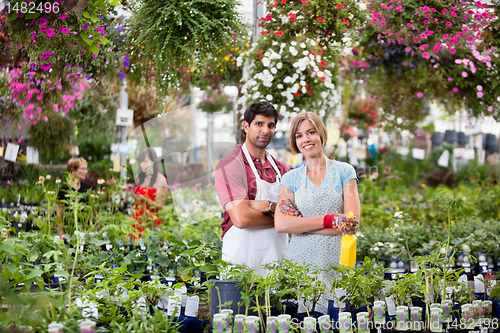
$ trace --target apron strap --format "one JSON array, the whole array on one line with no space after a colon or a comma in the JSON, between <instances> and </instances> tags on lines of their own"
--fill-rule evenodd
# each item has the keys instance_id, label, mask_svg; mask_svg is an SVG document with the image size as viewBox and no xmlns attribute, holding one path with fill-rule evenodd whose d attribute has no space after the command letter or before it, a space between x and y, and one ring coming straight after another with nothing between
<instances>
[{"instance_id":1,"label":"apron strap","mask_svg":"<svg viewBox=\"0 0 500 333\"><path fill-rule=\"evenodd\" d=\"M254 174L257 179L261 179L260 175L259 175L251 157L245 144L243 144L242 147L243 152ZM276 177L278 182L282 181L281 180L281 174L275 162L269 153L266 150L266 157L270 162L277 174Z\"/></svg>"}]
</instances>

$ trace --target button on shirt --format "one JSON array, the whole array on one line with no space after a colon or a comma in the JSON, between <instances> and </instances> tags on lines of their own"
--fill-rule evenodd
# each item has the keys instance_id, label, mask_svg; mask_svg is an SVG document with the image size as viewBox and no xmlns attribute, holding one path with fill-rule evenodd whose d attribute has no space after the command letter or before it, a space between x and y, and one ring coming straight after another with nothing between
<instances>
[{"instance_id":1,"label":"button on shirt","mask_svg":"<svg viewBox=\"0 0 500 333\"><path fill-rule=\"evenodd\" d=\"M242 199L255 200L256 193L257 189L256 184L256 179L247 160L244 156L240 145L229 153L221 160L217 166L215 176L215 187L221 204L223 208L229 202ZM254 164L261 179L267 182L272 183L276 182L276 172L268 159L262 166L261 159L252 157ZM222 237L232 225L229 214L224 210L224 217L221 226L223 232ZM282 175L291 170L287 165L275 159L275 161Z\"/></svg>"}]
</instances>

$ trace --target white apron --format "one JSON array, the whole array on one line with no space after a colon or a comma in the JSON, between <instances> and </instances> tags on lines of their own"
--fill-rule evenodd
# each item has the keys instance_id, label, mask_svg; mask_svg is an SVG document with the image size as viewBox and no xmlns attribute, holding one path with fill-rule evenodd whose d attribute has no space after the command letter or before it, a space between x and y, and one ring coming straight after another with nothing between
<instances>
[{"instance_id":1,"label":"white apron","mask_svg":"<svg viewBox=\"0 0 500 333\"><path fill-rule=\"evenodd\" d=\"M223 238L222 257L224 261L236 264L244 264L255 269L256 273L264 277L267 273L263 265L282 259L285 255L288 242L288 235L285 233L278 234L274 227L262 229L240 229L233 225L226 233ZM257 188L255 200L265 200L273 202L278 202L280 189L281 174L274 160L269 153L266 152L266 157L270 162L277 174L275 183L269 183L261 179L244 143L242 149L247 160L256 178L256 186Z\"/></svg>"}]
</instances>

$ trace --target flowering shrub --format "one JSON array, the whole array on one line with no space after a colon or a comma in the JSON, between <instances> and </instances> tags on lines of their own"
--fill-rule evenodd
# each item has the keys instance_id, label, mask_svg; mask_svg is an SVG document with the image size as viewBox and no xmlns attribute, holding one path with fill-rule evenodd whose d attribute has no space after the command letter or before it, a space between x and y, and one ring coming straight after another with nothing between
<instances>
[{"instance_id":1,"label":"flowering shrub","mask_svg":"<svg viewBox=\"0 0 500 333\"><path fill-rule=\"evenodd\" d=\"M378 114L380 110L376 103L373 100L357 98L351 103L349 111L349 119L351 119L360 127L362 126L366 128L375 127L376 123L378 120L379 116Z\"/></svg>"},{"instance_id":2,"label":"flowering shrub","mask_svg":"<svg viewBox=\"0 0 500 333\"><path fill-rule=\"evenodd\" d=\"M10 109L7 113L10 119L15 122L22 118L25 127L43 120L47 121L47 113L61 110L66 114L74 105L75 99L81 99L81 93L88 84L82 81L84 77L88 79L102 77L107 73L102 70L106 63L106 48L111 42L105 37L109 22L108 15L115 6L120 4L118 0L96 1L88 1L83 13L77 15L75 11L82 9L78 6L70 8L64 6L61 0L51 2L41 1L17 1L12 2L2 10L0 31L6 42L6 52L9 56L4 64L8 81L5 94L14 102L15 107ZM29 10L33 5L36 10Z\"/></svg>"},{"instance_id":3,"label":"flowering shrub","mask_svg":"<svg viewBox=\"0 0 500 333\"><path fill-rule=\"evenodd\" d=\"M312 110L325 117L333 111L337 103L335 85L337 70L336 64L338 55L344 46L350 45L352 39L346 35L365 21L361 11L366 5L352 1L335 2L303 0L299 1L284 0L280 1L266 1L268 12L267 16L261 18L263 29L261 39L250 55L253 66L250 78L245 84L242 90L246 95L239 102L244 105L248 99L254 100L263 98L278 106L280 112L285 113ZM239 63L241 66L243 58Z\"/></svg>"},{"instance_id":4,"label":"flowering shrub","mask_svg":"<svg viewBox=\"0 0 500 333\"><path fill-rule=\"evenodd\" d=\"M480 2L465 1L452 4L435 0L398 2L394 0L386 1L373 0L367 5L372 19L364 33L362 56L375 73L368 79L367 89L383 108L386 120L396 120L397 116L404 125L410 125L423 117L424 100L435 99L444 102L450 112L454 113L457 108L465 107L474 116L487 114L498 118L498 113L493 111L498 105L497 94L490 93L498 90L497 67L499 63L497 42L491 40L487 32L498 26L496 16L491 8Z\"/></svg>"}]
</instances>

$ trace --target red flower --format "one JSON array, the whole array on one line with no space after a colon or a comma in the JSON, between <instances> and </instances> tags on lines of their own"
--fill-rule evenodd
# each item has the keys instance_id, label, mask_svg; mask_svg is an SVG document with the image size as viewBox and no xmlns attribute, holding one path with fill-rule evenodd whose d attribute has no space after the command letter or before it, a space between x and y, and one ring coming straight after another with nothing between
<instances>
[{"instance_id":1,"label":"red flower","mask_svg":"<svg viewBox=\"0 0 500 333\"><path fill-rule=\"evenodd\" d=\"M274 3L269 6L274 7L278 5L278 2L276 2Z\"/></svg>"},{"instance_id":2,"label":"red flower","mask_svg":"<svg viewBox=\"0 0 500 333\"><path fill-rule=\"evenodd\" d=\"M337 8L342 8L346 6L344 4L340 4L335 7Z\"/></svg>"},{"instance_id":3,"label":"red flower","mask_svg":"<svg viewBox=\"0 0 500 333\"><path fill-rule=\"evenodd\" d=\"M301 94L297 91L298 92L294 93L295 96L299 96ZM304 0L300 0L302 1Z\"/></svg>"},{"instance_id":4,"label":"red flower","mask_svg":"<svg viewBox=\"0 0 500 333\"><path fill-rule=\"evenodd\" d=\"M281 31L276 31L275 34L277 36L282 36L283 34L283 32Z\"/></svg>"},{"instance_id":5,"label":"red flower","mask_svg":"<svg viewBox=\"0 0 500 333\"><path fill-rule=\"evenodd\" d=\"M349 26L350 24L348 20L344 18L343 17L343 22L347 25Z\"/></svg>"},{"instance_id":6,"label":"red flower","mask_svg":"<svg viewBox=\"0 0 500 333\"><path fill-rule=\"evenodd\" d=\"M286 0L282 0L281 3L281 4L285 4L286 2Z\"/></svg>"},{"instance_id":7,"label":"red flower","mask_svg":"<svg viewBox=\"0 0 500 333\"><path fill-rule=\"evenodd\" d=\"M267 34L267 31L264 30L260 32L260 35L264 35Z\"/></svg>"},{"instance_id":8,"label":"red flower","mask_svg":"<svg viewBox=\"0 0 500 333\"><path fill-rule=\"evenodd\" d=\"M259 54L260 54L264 52L263 50L260 50L256 53Z\"/></svg>"},{"instance_id":9,"label":"red flower","mask_svg":"<svg viewBox=\"0 0 500 333\"><path fill-rule=\"evenodd\" d=\"M320 63L322 66L326 66L327 65L325 61L321 61Z\"/></svg>"},{"instance_id":10,"label":"red flower","mask_svg":"<svg viewBox=\"0 0 500 333\"><path fill-rule=\"evenodd\" d=\"M308 93L309 96L313 95L312 94L312 90L309 90Z\"/></svg>"},{"instance_id":11,"label":"red flower","mask_svg":"<svg viewBox=\"0 0 500 333\"><path fill-rule=\"evenodd\" d=\"M321 17L318 17L317 20L319 22L323 22L326 20Z\"/></svg>"},{"instance_id":12,"label":"red flower","mask_svg":"<svg viewBox=\"0 0 500 333\"><path fill-rule=\"evenodd\" d=\"M291 21L295 21L297 19L296 14L295 14L291 12L289 12L289 17L290 15L289 20Z\"/></svg>"},{"instance_id":13,"label":"red flower","mask_svg":"<svg viewBox=\"0 0 500 333\"><path fill-rule=\"evenodd\" d=\"M311 53L314 57L316 54L315 52L311 52Z\"/></svg>"},{"instance_id":14,"label":"red flower","mask_svg":"<svg viewBox=\"0 0 500 333\"><path fill-rule=\"evenodd\" d=\"M301 0L301 2L305 4L306 3L310 0Z\"/></svg>"}]
</instances>

